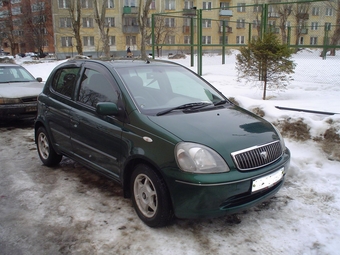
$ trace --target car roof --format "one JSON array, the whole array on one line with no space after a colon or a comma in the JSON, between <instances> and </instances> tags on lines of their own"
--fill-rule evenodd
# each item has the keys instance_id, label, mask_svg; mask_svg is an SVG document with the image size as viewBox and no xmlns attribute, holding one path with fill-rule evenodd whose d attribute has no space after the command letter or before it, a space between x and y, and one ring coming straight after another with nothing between
<instances>
[{"instance_id":1,"label":"car roof","mask_svg":"<svg viewBox=\"0 0 340 255\"><path fill-rule=\"evenodd\" d=\"M0 67L8 66L6 67L10 66L14 67L21 66L17 64L7 63L0 63Z\"/></svg>"},{"instance_id":2,"label":"car roof","mask_svg":"<svg viewBox=\"0 0 340 255\"><path fill-rule=\"evenodd\" d=\"M124 67L129 68L151 64L151 65L172 66L179 66L179 64L173 62L161 60L157 60L149 59L145 61L146 60L136 59L128 60L124 59L105 61L100 60L84 59L73 59L63 63L62 65L65 65L73 63L79 65L85 63L96 63L104 65L108 67L109 68L117 68Z\"/></svg>"}]
</instances>

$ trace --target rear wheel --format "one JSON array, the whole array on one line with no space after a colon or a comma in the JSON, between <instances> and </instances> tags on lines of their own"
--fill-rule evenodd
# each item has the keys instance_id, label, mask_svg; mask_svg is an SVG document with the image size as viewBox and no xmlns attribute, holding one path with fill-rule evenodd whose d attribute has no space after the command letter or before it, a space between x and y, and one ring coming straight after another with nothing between
<instances>
[{"instance_id":1,"label":"rear wheel","mask_svg":"<svg viewBox=\"0 0 340 255\"><path fill-rule=\"evenodd\" d=\"M62 158L62 155L58 155L55 151L51 145L51 142L44 127L40 127L37 131L36 138L37 136L37 148L39 156L44 165L49 166L53 166L59 164Z\"/></svg>"},{"instance_id":2,"label":"rear wheel","mask_svg":"<svg viewBox=\"0 0 340 255\"><path fill-rule=\"evenodd\" d=\"M153 169L146 165L142 164L137 165L132 175L131 181L132 195L132 201L135 209L140 219L147 225L151 227L161 227L169 224L173 217L172 207L171 206L170 199L166 185L163 179L159 177Z\"/></svg>"}]
</instances>

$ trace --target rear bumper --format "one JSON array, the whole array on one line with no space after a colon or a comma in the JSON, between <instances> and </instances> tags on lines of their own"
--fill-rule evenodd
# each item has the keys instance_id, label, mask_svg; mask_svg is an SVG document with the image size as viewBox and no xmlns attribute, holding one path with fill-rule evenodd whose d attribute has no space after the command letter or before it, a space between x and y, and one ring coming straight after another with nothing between
<instances>
[{"instance_id":1,"label":"rear bumper","mask_svg":"<svg viewBox=\"0 0 340 255\"><path fill-rule=\"evenodd\" d=\"M16 104L0 105L0 119L4 120L5 119L28 119L35 118L37 114L37 104L36 102L34 103Z\"/></svg>"}]
</instances>

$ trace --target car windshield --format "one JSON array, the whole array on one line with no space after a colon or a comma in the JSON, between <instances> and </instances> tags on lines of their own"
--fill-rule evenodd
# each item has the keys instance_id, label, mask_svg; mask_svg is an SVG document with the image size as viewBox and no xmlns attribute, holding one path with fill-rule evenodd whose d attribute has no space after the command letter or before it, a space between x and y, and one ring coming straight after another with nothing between
<instances>
[{"instance_id":1,"label":"car windshield","mask_svg":"<svg viewBox=\"0 0 340 255\"><path fill-rule=\"evenodd\" d=\"M36 81L35 79L27 70L20 66L1 66L0 69L0 83L17 82L29 82Z\"/></svg>"},{"instance_id":2,"label":"car windshield","mask_svg":"<svg viewBox=\"0 0 340 255\"><path fill-rule=\"evenodd\" d=\"M227 100L223 95L212 87L204 80L192 72L180 66L160 66L149 65L145 66L135 67L131 69L123 68L116 68L124 81L136 105L141 112L145 114L158 115L162 115L178 111L203 109L212 106L219 105Z\"/></svg>"}]
</instances>

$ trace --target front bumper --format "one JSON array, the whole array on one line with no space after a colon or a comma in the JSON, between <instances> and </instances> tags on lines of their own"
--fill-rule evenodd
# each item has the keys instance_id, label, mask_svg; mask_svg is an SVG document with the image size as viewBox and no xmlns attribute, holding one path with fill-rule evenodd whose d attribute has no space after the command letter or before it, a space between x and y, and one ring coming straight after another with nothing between
<instances>
[{"instance_id":1,"label":"front bumper","mask_svg":"<svg viewBox=\"0 0 340 255\"><path fill-rule=\"evenodd\" d=\"M207 218L218 217L239 212L249 208L268 199L276 194L284 184L286 174L289 167L290 157L289 149L287 149L286 153L279 162L277 162L271 166L266 166L269 170L259 175L255 175L250 178L242 179L235 181L215 183L198 183L172 179L171 183L168 185L173 203L173 207L176 217L181 218ZM272 174L280 169L284 169L284 174L282 178L272 186L252 193L252 188L253 180Z\"/></svg>"},{"instance_id":2,"label":"front bumper","mask_svg":"<svg viewBox=\"0 0 340 255\"><path fill-rule=\"evenodd\" d=\"M0 105L0 119L22 119L35 118L37 113L37 101L33 103L11 104L4 105Z\"/></svg>"}]
</instances>

